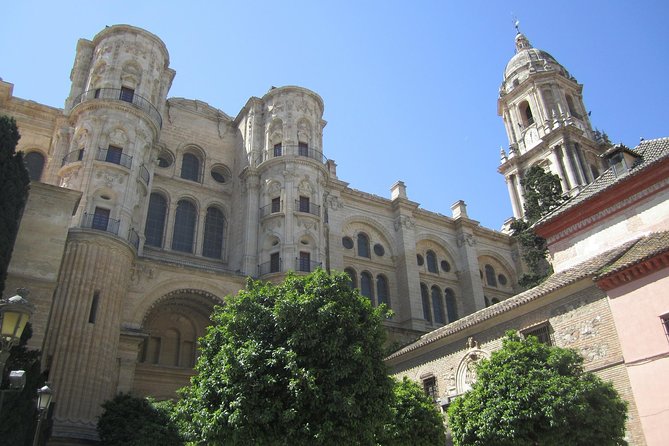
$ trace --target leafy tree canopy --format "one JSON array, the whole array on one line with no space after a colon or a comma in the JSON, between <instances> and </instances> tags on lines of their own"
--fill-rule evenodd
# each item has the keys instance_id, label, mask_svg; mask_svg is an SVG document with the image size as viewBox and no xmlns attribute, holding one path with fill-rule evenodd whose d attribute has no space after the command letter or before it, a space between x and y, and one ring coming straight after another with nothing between
<instances>
[{"instance_id":1,"label":"leafy tree canopy","mask_svg":"<svg viewBox=\"0 0 669 446\"><path fill-rule=\"evenodd\" d=\"M157 403L147 399L125 394L121 394L102 404L103 412L98 421L97 427L102 446L178 446L183 444L175 424L170 417L171 406L169 402Z\"/></svg>"},{"instance_id":2,"label":"leafy tree canopy","mask_svg":"<svg viewBox=\"0 0 669 446\"><path fill-rule=\"evenodd\" d=\"M626 403L618 395L611 384L604 382L592 373L584 372L583 359L575 351L546 345L531 336L524 340L519 338L517 334L509 332L504 340L502 349L492 353L490 360L483 360L477 368L478 379L470 391L454 401L448 409L448 422L456 446L482 446L487 445L508 446L587 446L594 445L611 446L626 445L624 439L626 415Z\"/></svg>"},{"instance_id":3,"label":"leafy tree canopy","mask_svg":"<svg viewBox=\"0 0 669 446\"><path fill-rule=\"evenodd\" d=\"M535 165L526 171L524 176L521 180L521 185L523 188L525 218L528 223L532 224L558 207L563 203L561 183L558 176L545 171L542 167Z\"/></svg>"},{"instance_id":4,"label":"leafy tree canopy","mask_svg":"<svg viewBox=\"0 0 669 446\"><path fill-rule=\"evenodd\" d=\"M14 242L18 231L19 222L28 192L29 177L24 165L21 153L14 152L20 137L14 118L6 116L0 116L0 296L3 291Z\"/></svg>"},{"instance_id":5,"label":"leafy tree canopy","mask_svg":"<svg viewBox=\"0 0 669 446\"><path fill-rule=\"evenodd\" d=\"M278 285L249 280L246 289L227 299L225 306L217 308L212 317L213 324L200 344L201 352L191 386L184 389L177 410L187 440L207 445L261 444L265 445L374 444L374 438L383 428L392 396L392 384L383 361L385 332L380 322L389 315L384 307L374 308L369 301L349 286L349 276L340 273L331 275L319 270L307 276L290 275Z\"/></svg>"},{"instance_id":6,"label":"leafy tree canopy","mask_svg":"<svg viewBox=\"0 0 669 446\"><path fill-rule=\"evenodd\" d=\"M403 446L407 445L420 446L440 446L445 444L445 429L443 416L436 407L433 401L428 397L420 386L404 376L403 381L395 381L393 390L394 398L391 407L391 418L384 428L384 432L378 442L382 446Z\"/></svg>"},{"instance_id":7,"label":"leafy tree canopy","mask_svg":"<svg viewBox=\"0 0 669 446\"><path fill-rule=\"evenodd\" d=\"M535 165L526 171L521 183L523 190L525 220L515 220L511 225L511 229L521 248L522 256L529 271L519 279L519 284L525 288L530 288L539 284L553 272L546 259L548 253L545 239L536 235L531 225L554 210L564 202L560 181L558 176L545 171L539 166Z\"/></svg>"}]
</instances>

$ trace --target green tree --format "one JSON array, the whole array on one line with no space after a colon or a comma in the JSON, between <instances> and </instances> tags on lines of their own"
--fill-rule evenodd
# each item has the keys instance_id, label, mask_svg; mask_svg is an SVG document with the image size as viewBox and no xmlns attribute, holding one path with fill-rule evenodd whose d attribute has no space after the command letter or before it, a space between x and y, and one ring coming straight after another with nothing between
<instances>
[{"instance_id":1,"label":"green tree","mask_svg":"<svg viewBox=\"0 0 669 446\"><path fill-rule=\"evenodd\" d=\"M196 444L219 445L252 444L275 445L305 445L374 444L376 435L383 429L392 395L392 384L383 361L385 332L381 321L389 314L384 307L376 308L349 285L349 276L341 273L330 275L320 269L307 276L289 275L282 283L275 285L249 279L246 289L227 299L225 307L217 307L212 317L213 324L200 342L201 352L191 384L182 391L183 398L178 405L178 414L185 437Z\"/></svg>"},{"instance_id":2,"label":"green tree","mask_svg":"<svg viewBox=\"0 0 669 446\"><path fill-rule=\"evenodd\" d=\"M484 360L477 368L478 379L469 392L456 399L448 409L448 423L456 446L480 446L487 445L508 446L588 446L592 445L609 446L625 445L626 402L621 399L610 383L604 382L592 373L584 372L582 357L572 350L545 345L532 336L524 340L513 332L509 332L504 340L502 349L494 352L489 360Z\"/></svg>"},{"instance_id":3,"label":"green tree","mask_svg":"<svg viewBox=\"0 0 669 446\"><path fill-rule=\"evenodd\" d=\"M12 347L4 372L3 391L9 384L8 374L14 370L24 370L26 378L25 386L21 392L6 392L3 398L3 404L0 413L0 438L4 444L19 446L23 445L28 446L32 444L37 418L36 402L37 390L45 384L45 377L41 370L39 359L41 351L28 349L26 345L32 334L31 324L27 323L18 345Z\"/></svg>"},{"instance_id":4,"label":"green tree","mask_svg":"<svg viewBox=\"0 0 669 446\"><path fill-rule=\"evenodd\" d=\"M514 220L511 226L514 236L520 245L523 259L529 270L519 280L519 284L524 288L530 288L539 284L552 273L552 269L546 260L548 252L545 239L537 235L531 227L534 223L560 206L564 201L559 177L546 171L538 166L533 166L526 171L521 183L523 190L525 220Z\"/></svg>"},{"instance_id":5,"label":"green tree","mask_svg":"<svg viewBox=\"0 0 669 446\"><path fill-rule=\"evenodd\" d=\"M27 197L28 191L29 177L24 165L21 153L14 152L20 137L16 124L13 118L6 116L0 116L0 297L3 292L9 264L18 229L20 219Z\"/></svg>"},{"instance_id":6,"label":"green tree","mask_svg":"<svg viewBox=\"0 0 669 446\"><path fill-rule=\"evenodd\" d=\"M394 396L391 408L391 417L385 427L383 433L378 440L379 444L385 446L402 446L406 445L421 446L443 446L446 440L445 433L444 419L432 400L427 396L419 385L405 377L401 381L395 381L393 391Z\"/></svg>"},{"instance_id":7,"label":"green tree","mask_svg":"<svg viewBox=\"0 0 669 446\"><path fill-rule=\"evenodd\" d=\"M148 399L122 393L102 404L103 411L98 421L97 427L101 446L177 446L184 444L179 434L175 423L170 417L172 406L169 402L163 402L157 403Z\"/></svg>"},{"instance_id":8,"label":"green tree","mask_svg":"<svg viewBox=\"0 0 669 446\"><path fill-rule=\"evenodd\" d=\"M532 224L551 212L563 203L562 190L559 177L546 171L541 167L536 165L526 171L521 183L523 189L525 218L528 223Z\"/></svg>"}]
</instances>

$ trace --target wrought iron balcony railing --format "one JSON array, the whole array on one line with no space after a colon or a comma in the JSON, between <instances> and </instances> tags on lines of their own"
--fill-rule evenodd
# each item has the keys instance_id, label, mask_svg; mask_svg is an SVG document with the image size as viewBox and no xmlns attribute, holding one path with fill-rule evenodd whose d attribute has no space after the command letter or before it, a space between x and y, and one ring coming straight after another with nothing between
<instances>
[{"instance_id":1,"label":"wrought iron balcony railing","mask_svg":"<svg viewBox=\"0 0 669 446\"><path fill-rule=\"evenodd\" d=\"M278 146L278 145L264 151L260 162L266 161L273 158L284 156L294 156L310 158L324 164L326 163L327 159L321 151L303 146L297 145L284 145Z\"/></svg>"},{"instance_id":2,"label":"wrought iron balcony railing","mask_svg":"<svg viewBox=\"0 0 669 446\"><path fill-rule=\"evenodd\" d=\"M156 107L147 99L135 93L131 90L118 88L99 88L86 91L74 99L72 106L73 108L79 104L93 100L115 100L129 103L146 113L156 124L160 129L162 126L162 118Z\"/></svg>"},{"instance_id":3,"label":"wrought iron balcony railing","mask_svg":"<svg viewBox=\"0 0 669 446\"><path fill-rule=\"evenodd\" d=\"M272 203L267 205L260 208L260 217L262 218L270 214L282 212L282 203L280 202L278 203Z\"/></svg>"},{"instance_id":4,"label":"wrought iron balcony railing","mask_svg":"<svg viewBox=\"0 0 669 446\"><path fill-rule=\"evenodd\" d=\"M133 157L123 153L119 150L99 148L96 156L96 160L103 161L115 164L121 165L129 169L131 168L132 164L132 159Z\"/></svg>"},{"instance_id":5,"label":"wrought iron balcony railing","mask_svg":"<svg viewBox=\"0 0 669 446\"><path fill-rule=\"evenodd\" d=\"M67 164L83 160L84 152L84 148L69 152L68 154L63 157L61 167L66 165Z\"/></svg>"},{"instance_id":6,"label":"wrought iron balcony railing","mask_svg":"<svg viewBox=\"0 0 669 446\"><path fill-rule=\"evenodd\" d=\"M278 259L278 261L274 260L273 262L272 260L258 265L258 275L261 276L268 274L282 272L282 259Z\"/></svg>"},{"instance_id":7,"label":"wrought iron balcony railing","mask_svg":"<svg viewBox=\"0 0 669 446\"><path fill-rule=\"evenodd\" d=\"M115 235L118 235L120 220L112 219L105 215L84 213L81 225L82 228L94 229L111 233Z\"/></svg>"},{"instance_id":8,"label":"wrought iron balcony railing","mask_svg":"<svg viewBox=\"0 0 669 446\"><path fill-rule=\"evenodd\" d=\"M310 259L295 258L295 271L302 272L308 272L306 273L312 272L318 268L322 267L322 263L309 260Z\"/></svg>"},{"instance_id":9,"label":"wrought iron balcony railing","mask_svg":"<svg viewBox=\"0 0 669 446\"><path fill-rule=\"evenodd\" d=\"M295 211L299 212L308 213L316 216L320 216L320 206L309 202L309 203L299 200L295 200Z\"/></svg>"}]
</instances>

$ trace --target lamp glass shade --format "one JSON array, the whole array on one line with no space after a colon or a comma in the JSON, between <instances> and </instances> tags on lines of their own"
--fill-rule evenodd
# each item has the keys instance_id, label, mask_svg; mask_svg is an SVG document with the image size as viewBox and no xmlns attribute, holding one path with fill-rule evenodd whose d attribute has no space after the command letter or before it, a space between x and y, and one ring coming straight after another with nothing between
<instances>
[{"instance_id":1,"label":"lamp glass shade","mask_svg":"<svg viewBox=\"0 0 669 446\"><path fill-rule=\"evenodd\" d=\"M8 337L18 339L19 340L28 321L29 317L28 313L14 311L10 309L2 314L1 325L1 333L2 337Z\"/></svg>"},{"instance_id":2,"label":"lamp glass shade","mask_svg":"<svg viewBox=\"0 0 669 446\"><path fill-rule=\"evenodd\" d=\"M52 396L52 390L46 385L37 390L38 394L37 408L41 411L46 410L49 406L51 402Z\"/></svg>"},{"instance_id":3,"label":"lamp glass shade","mask_svg":"<svg viewBox=\"0 0 669 446\"><path fill-rule=\"evenodd\" d=\"M24 299L18 295L8 299L0 301L0 335L4 338L10 338L18 342L28 321L33 311L32 306Z\"/></svg>"}]
</instances>

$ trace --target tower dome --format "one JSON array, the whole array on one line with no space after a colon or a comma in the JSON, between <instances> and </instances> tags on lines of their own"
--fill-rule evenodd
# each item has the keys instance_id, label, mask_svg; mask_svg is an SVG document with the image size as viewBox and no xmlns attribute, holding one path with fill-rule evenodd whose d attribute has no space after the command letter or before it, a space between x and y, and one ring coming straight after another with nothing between
<instances>
[{"instance_id":1,"label":"tower dome","mask_svg":"<svg viewBox=\"0 0 669 446\"><path fill-rule=\"evenodd\" d=\"M516 53L507 64L504 73L504 79L500 91L501 95L508 93L528 78L531 74L543 72L555 72L567 78L571 78L567 70L551 55L547 52L533 47L525 35L518 32L515 38Z\"/></svg>"}]
</instances>

